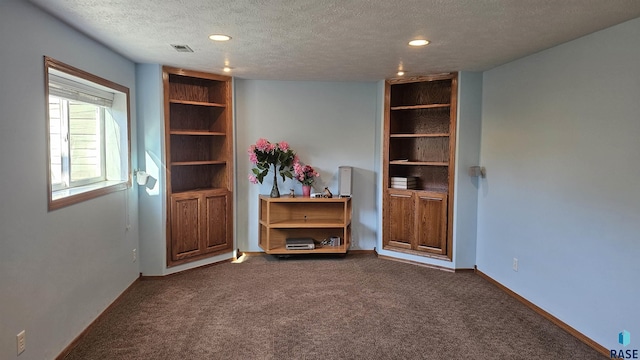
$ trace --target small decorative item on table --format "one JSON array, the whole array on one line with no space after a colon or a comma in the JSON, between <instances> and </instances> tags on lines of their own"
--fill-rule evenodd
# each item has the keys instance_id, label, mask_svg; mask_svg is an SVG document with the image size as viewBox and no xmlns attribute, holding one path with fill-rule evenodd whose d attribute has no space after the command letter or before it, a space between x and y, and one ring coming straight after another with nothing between
<instances>
[{"instance_id":1,"label":"small decorative item on table","mask_svg":"<svg viewBox=\"0 0 640 360\"><path fill-rule=\"evenodd\" d=\"M248 176L249 181L254 184L258 183L262 183L264 178L273 166L274 174L272 190L270 196L274 198L280 197L277 181L277 174L279 173L283 181L287 178L293 179L292 171L293 165L298 162L297 156L290 147L288 143L284 141L274 144L261 137L257 142L248 149L249 159L255 166L252 170L253 173Z\"/></svg>"},{"instance_id":2,"label":"small decorative item on table","mask_svg":"<svg viewBox=\"0 0 640 360\"><path fill-rule=\"evenodd\" d=\"M302 189L303 197L310 197L311 188L314 181L316 176L317 177L320 175L309 165L303 165L299 162L295 162L293 165L295 177L302 185Z\"/></svg>"}]
</instances>

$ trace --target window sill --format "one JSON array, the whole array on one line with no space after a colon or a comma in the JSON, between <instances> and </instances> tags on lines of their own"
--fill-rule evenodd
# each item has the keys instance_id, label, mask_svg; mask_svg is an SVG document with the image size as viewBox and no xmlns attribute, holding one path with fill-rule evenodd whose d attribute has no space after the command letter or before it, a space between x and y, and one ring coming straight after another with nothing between
<instances>
[{"instance_id":1,"label":"window sill","mask_svg":"<svg viewBox=\"0 0 640 360\"><path fill-rule=\"evenodd\" d=\"M50 194L49 207L49 211L57 209L104 195L116 191L126 190L130 185L130 183L126 181L103 181L97 183L73 188L53 191Z\"/></svg>"}]
</instances>

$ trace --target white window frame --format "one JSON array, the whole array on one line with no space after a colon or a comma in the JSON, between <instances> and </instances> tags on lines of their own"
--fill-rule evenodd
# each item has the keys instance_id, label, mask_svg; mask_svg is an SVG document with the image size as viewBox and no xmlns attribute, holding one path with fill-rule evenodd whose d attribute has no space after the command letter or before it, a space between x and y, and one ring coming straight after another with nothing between
<instances>
[{"instance_id":1,"label":"white window frame","mask_svg":"<svg viewBox=\"0 0 640 360\"><path fill-rule=\"evenodd\" d=\"M130 100L128 88L45 56L45 83L47 162L48 205L49 211L84 201L116 191L126 190L131 186L130 135ZM99 178L85 179L74 181L68 180L62 184L53 184L51 176L52 170L52 162L50 142L51 130L51 120L49 112L50 96L97 105L101 112L102 144L100 144L102 174ZM107 131L104 118L108 118L111 125ZM63 166L70 166L67 158L62 161L67 163ZM66 170L69 177L68 167Z\"/></svg>"}]
</instances>

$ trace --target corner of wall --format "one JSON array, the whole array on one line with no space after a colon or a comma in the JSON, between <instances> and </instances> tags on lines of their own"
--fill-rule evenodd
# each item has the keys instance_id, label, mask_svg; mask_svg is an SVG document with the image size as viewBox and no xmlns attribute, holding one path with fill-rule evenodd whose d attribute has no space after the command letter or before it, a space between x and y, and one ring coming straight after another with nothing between
<instances>
[{"instance_id":1,"label":"corner of wall","mask_svg":"<svg viewBox=\"0 0 640 360\"><path fill-rule=\"evenodd\" d=\"M151 190L140 186L138 214L139 221L140 261L140 270L145 275L163 275L166 267L166 225L165 170L166 164L164 156L164 118L163 95L162 66L157 64L136 64L138 139L138 167L157 180L155 185Z\"/></svg>"},{"instance_id":2,"label":"corner of wall","mask_svg":"<svg viewBox=\"0 0 640 360\"><path fill-rule=\"evenodd\" d=\"M477 209L479 185L479 178L468 176L468 167L480 165L480 149L482 102L482 73L476 72L459 72L457 122L456 147L455 193L454 240L454 268L473 268L476 263Z\"/></svg>"}]
</instances>

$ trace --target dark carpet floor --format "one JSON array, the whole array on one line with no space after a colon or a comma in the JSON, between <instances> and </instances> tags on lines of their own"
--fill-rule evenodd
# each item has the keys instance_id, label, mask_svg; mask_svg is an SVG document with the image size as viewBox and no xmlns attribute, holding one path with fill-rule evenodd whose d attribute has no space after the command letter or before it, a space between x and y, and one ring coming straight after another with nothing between
<instances>
[{"instance_id":1,"label":"dark carpet floor","mask_svg":"<svg viewBox=\"0 0 640 360\"><path fill-rule=\"evenodd\" d=\"M66 359L146 359L481 359L603 359L603 356L473 273L450 273L394 261L379 259L373 255L350 255L343 258L325 258L319 257L279 259L268 256L253 256L240 263L226 263L194 270L160 279L138 281L97 323Z\"/></svg>"}]
</instances>

